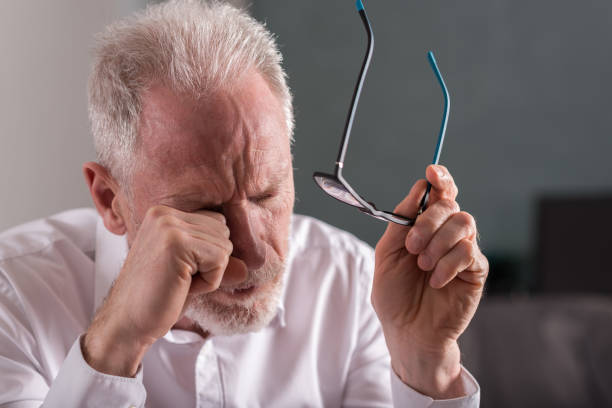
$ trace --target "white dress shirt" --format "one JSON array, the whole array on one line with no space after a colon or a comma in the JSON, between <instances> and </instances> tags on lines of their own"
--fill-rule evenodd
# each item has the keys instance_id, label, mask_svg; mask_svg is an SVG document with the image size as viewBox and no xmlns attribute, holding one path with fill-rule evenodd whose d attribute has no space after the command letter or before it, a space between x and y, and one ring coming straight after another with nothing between
<instances>
[{"instance_id":1,"label":"white dress shirt","mask_svg":"<svg viewBox=\"0 0 612 408\"><path fill-rule=\"evenodd\" d=\"M461 375L468 396L451 400L435 401L403 384L390 368L389 357L379 323L371 306L369 293L373 270L373 250L351 235L312 218L293 215L284 291L274 321L257 333L204 339L196 333L172 329L148 350L135 378L116 377L97 372L84 361L79 342L119 271L128 251L125 237L108 233L94 209L76 209L23 225L0 234L0 407L144 407L323 407L353 406L478 407L480 387L464 368Z\"/></svg>"}]
</instances>

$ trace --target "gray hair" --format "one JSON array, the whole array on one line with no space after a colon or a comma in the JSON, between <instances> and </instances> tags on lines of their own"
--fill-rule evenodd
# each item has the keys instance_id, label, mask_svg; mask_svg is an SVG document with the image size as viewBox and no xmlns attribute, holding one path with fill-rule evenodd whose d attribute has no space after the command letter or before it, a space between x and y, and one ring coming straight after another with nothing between
<instances>
[{"instance_id":1,"label":"gray hair","mask_svg":"<svg viewBox=\"0 0 612 408\"><path fill-rule=\"evenodd\" d=\"M127 179L131 173L135 161L133 157L136 150L142 93L153 83L160 83L179 93L184 93L199 99L234 82L247 71L255 69L263 76L283 105L289 138L293 135L293 117L292 98L287 82L286 75L281 66L282 58L274 37L264 26L242 10L218 1L172 0L166 3L150 6L142 12L110 25L97 38L92 72L89 81L89 115L98 161L127 186Z\"/></svg>"}]
</instances>

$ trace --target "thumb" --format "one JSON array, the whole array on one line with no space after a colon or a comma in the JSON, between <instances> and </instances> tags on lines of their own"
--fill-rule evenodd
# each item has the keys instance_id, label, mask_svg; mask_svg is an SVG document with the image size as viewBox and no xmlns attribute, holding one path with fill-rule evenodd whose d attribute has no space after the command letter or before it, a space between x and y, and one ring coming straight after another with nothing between
<instances>
[{"instance_id":1,"label":"thumb","mask_svg":"<svg viewBox=\"0 0 612 408\"><path fill-rule=\"evenodd\" d=\"M236 285L246 280L248 276L248 270L246 264L240 259L230 256L227 264L223 272L223 274L219 283L219 287L224 286ZM198 279L192 279L189 291L191 294L204 293L210 292L210 284L205 279L200 276Z\"/></svg>"},{"instance_id":2,"label":"thumb","mask_svg":"<svg viewBox=\"0 0 612 408\"><path fill-rule=\"evenodd\" d=\"M248 269L245 263L241 259L231 256L230 256L227 267L226 267L221 283L222 286L233 285L239 284L247 279L248 275Z\"/></svg>"},{"instance_id":3,"label":"thumb","mask_svg":"<svg viewBox=\"0 0 612 408\"><path fill-rule=\"evenodd\" d=\"M427 183L426 179L419 179L413 186L406 197L394 208L394 213L412 219L416 218L419 208L421 199L426 189ZM377 246L377 249L382 249L385 253L388 250L396 250L400 247L404 247L405 236L411 227L389 222L386 229Z\"/></svg>"}]
</instances>

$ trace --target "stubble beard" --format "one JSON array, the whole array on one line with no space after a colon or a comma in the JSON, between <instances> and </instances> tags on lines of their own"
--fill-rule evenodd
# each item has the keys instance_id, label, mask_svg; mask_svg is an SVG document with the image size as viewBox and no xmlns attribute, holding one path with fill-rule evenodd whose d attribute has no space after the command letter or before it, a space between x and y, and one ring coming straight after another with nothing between
<instances>
[{"instance_id":1,"label":"stubble beard","mask_svg":"<svg viewBox=\"0 0 612 408\"><path fill-rule=\"evenodd\" d=\"M267 260L263 267L255 271L250 271L248 279L236 286L221 288L213 292L188 296L186 300L185 316L194 322L203 331L212 335L225 336L257 331L268 325L276 315L281 298L286 265L284 261L278 260ZM241 294L239 290L255 286L249 294Z\"/></svg>"},{"instance_id":2,"label":"stubble beard","mask_svg":"<svg viewBox=\"0 0 612 408\"><path fill-rule=\"evenodd\" d=\"M233 287L220 288L212 292L194 295L188 295L186 299L184 316L190 319L203 332L213 335L226 336L258 331L269 324L276 315L281 298L285 275L286 259L274 255L268 257L262 267L254 271L249 271L247 280ZM128 204L128 209L136 227L135 232L139 229L141 222L137 219L132 197L131 190L127 190ZM257 286L251 294L244 296L232 296L233 290L247 288L251 286ZM285 237L285 248L288 248L289 236Z\"/></svg>"}]
</instances>

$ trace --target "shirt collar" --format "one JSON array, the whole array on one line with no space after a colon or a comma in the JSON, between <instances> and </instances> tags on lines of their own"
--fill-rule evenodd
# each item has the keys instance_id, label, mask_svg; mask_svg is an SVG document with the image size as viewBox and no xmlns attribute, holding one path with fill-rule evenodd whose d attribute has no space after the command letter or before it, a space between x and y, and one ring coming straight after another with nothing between
<instances>
[{"instance_id":1,"label":"shirt collar","mask_svg":"<svg viewBox=\"0 0 612 408\"><path fill-rule=\"evenodd\" d=\"M129 251L127 243L127 239L125 235L116 235L107 230L101 218L99 216L96 227L95 275L94 300L94 314L102 304L119 273ZM277 313L268 326L272 328L281 328L286 326L285 315L285 302L286 284L288 277L290 267L292 250L287 258L286 269L283 279L282 292L277 309ZM170 332L163 337L173 342L185 342L185 340L178 341ZM179 338L184 339L183 334Z\"/></svg>"}]
</instances>

